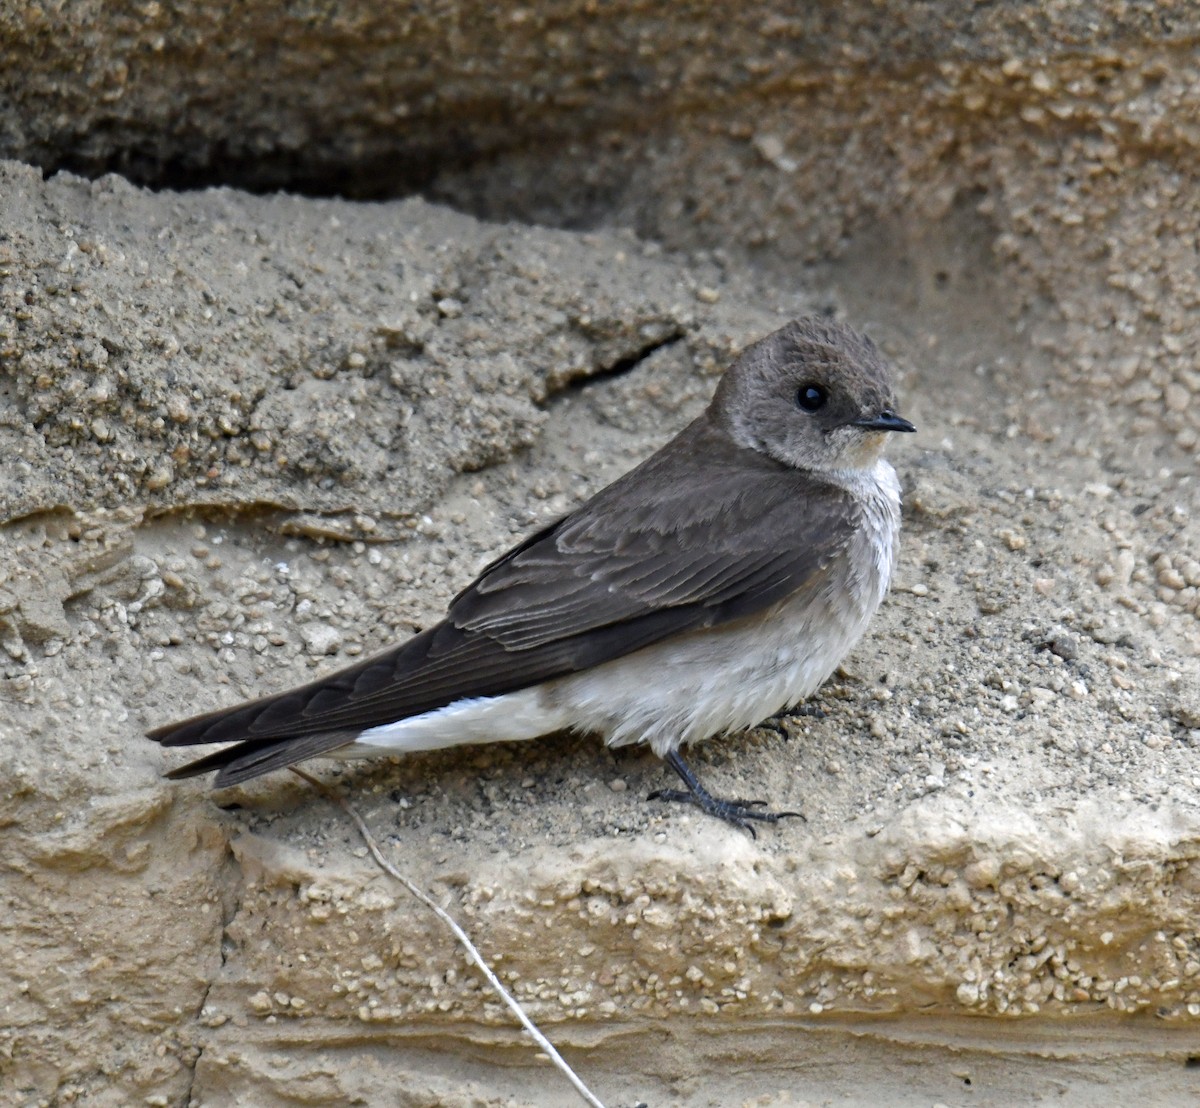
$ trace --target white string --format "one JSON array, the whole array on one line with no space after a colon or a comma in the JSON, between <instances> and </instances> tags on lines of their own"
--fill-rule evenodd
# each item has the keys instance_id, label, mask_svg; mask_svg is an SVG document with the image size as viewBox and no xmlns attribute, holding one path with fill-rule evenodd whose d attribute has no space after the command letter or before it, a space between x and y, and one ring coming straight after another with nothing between
<instances>
[{"instance_id":1,"label":"white string","mask_svg":"<svg viewBox=\"0 0 1200 1108\"><path fill-rule=\"evenodd\" d=\"M594 1108L604 1108L603 1103L591 1092L527 1015L519 1003L507 990L485 961L469 937L450 915L386 859L362 817L349 802L316 779L293 766L290 770L338 804L353 820L372 855L381 868L399 882L416 898L430 909L447 925L492 987L518 1019L526 1031L572 1084L583 1100Z\"/></svg>"}]
</instances>

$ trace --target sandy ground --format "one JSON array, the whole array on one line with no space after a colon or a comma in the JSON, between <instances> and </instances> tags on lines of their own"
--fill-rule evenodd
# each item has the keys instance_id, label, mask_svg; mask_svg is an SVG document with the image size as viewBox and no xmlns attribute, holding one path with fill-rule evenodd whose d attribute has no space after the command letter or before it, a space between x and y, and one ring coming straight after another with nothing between
<instances>
[{"instance_id":1,"label":"sandy ground","mask_svg":"<svg viewBox=\"0 0 1200 1108\"><path fill-rule=\"evenodd\" d=\"M1074 59L1040 69L964 68L920 84L900 128L895 85L793 93L732 122L692 119L656 139L613 147L599 218L581 157L564 158L559 196L536 185L537 153L516 151L485 169L444 172L424 199L367 204L219 191L148 193L112 176L92 183L7 162L0 170L0 648L0 818L7 846L0 861L0 1103L558 1105L569 1098L433 921L375 869L342 812L287 775L216 795L159 776L179 760L139 738L145 726L308 679L425 626L488 559L640 460L698 410L737 348L795 315L831 311L870 331L899 368L904 412L921 430L892 447L907 499L899 579L870 633L806 714L700 749L694 762L715 791L765 795L807 818L748 836L644 798L667 779L656 759L580 736L316 771L353 799L399 864L460 917L510 986L610 1105L1001 1104L1193 1101L1200 1057L1200 661L1195 236L1200 214L1175 119L1190 111L1187 83L1151 49L1121 64ZM555 229L568 194L591 230Z\"/></svg>"}]
</instances>

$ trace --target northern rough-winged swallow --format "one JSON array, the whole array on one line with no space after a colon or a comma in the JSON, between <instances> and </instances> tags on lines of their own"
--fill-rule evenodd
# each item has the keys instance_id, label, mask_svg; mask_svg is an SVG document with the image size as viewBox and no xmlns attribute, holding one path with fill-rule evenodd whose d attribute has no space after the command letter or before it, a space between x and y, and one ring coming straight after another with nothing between
<instances>
[{"instance_id":1,"label":"northern rough-winged swallow","mask_svg":"<svg viewBox=\"0 0 1200 1108\"><path fill-rule=\"evenodd\" d=\"M715 798L703 787L679 754L682 745L750 727L813 694L859 639L887 590L895 561L900 515L899 482L882 452L888 433L916 429L897 414L890 372L873 343L832 320L805 319L791 323L747 348L725 373L707 410L655 454L560 520L536 532L493 563L453 600L443 621L386 652L301 687L155 729L148 736L166 746L235 743L169 773L174 779L216 770L215 786L231 785L315 755L357 757L535 737L566 730L598 733L612 746L646 742L682 778L687 790L662 790L653 797L691 802L706 812L752 831L750 820L774 821L789 813L762 810L760 802Z\"/></svg>"}]
</instances>

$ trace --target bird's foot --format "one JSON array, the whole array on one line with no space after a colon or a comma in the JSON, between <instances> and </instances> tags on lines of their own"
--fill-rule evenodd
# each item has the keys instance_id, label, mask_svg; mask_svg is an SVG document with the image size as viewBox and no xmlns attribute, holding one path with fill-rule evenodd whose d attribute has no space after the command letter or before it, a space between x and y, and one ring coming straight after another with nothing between
<instances>
[{"instance_id":1,"label":"bird's foot","mask_svg":"<svg viewBox=\"0 0 1200 1108\"><path fill-rule=\"evenodd\" d=\"M785 739L791 738L785 726L785 721L791 717L806 717L819 720L826 719L826 713L818 704L811 702L804 702L797 706L783 709L759 723L758 727L774 731Z\"/></svg>"},{"instance_id":2,"label":"bird's foot","mask_svg":"<svg viewBox=\"0 0 1200 1108\"><path fill-rule=\"evenodd\" d=\"M758 838L752 821L774 823L786 818L804 818L800 812L764 810L767 801L715 797L703 787L677 751L670 751L664 759L676 772L687 786L686 790L667 789L655 790L647 799L691 803L706 813L749 832L752 838Z\"/></svg>"},{"instance_id":3,"label":"bird's foot","mask_svg":"<svg viewBox=\"0 0 1200 1108\"><path fill-rule=\"evenodd\" d=\"M705 792L702 797L685 790L663 789L651 793L648 798L652 800L675 801L693 804L706 813L749 832L754 839L757 835L751 820L773 823L785 818L794 817L804 818L800 812L759 810L767 801L715 797Z\"/></svg>"}]
</instances>

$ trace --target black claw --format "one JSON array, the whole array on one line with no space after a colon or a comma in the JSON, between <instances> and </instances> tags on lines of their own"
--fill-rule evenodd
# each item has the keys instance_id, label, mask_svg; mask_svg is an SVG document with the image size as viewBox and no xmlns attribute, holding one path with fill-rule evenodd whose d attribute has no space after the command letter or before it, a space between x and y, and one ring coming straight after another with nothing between
<instances>
[{"instance_id":1,"label":"black claw","mask_svg":"<svg viewBox=\"0 0 1200 1108\"><path fill-rule=\"evenodd\" d=\"M752 838L758 838L751 821L774 823L786 818L805 818L801 813L790 811L775 812L753 810L766 805L767 801L714 797L703 787L676 750L666 754L665 760L676 772L687 786L687 790L665 789L654 790L647 799L690 803L706 813L749 832Z\"/></svg>"},{"instance_id":2,"label":"black claw","mask_svg":"<svg viewBox=\"0 0 1200 1108\"><path fill-rule=\"evenodd\" d=\"M789 717L800 716L821 720L827 718L827 714L818 704L811 702L805 702L793 708L786 708L762 721L756 726L774 731L786 740L791 738L785 726L785 722Z\"/></svg>"},{"instance_id":3,"label":"black claw","mask_svg":"<svg viewBox=\"0 0 1200 1108\"><path fill-rule=\"evenodd\" d=\"M681 790L669 789L657 789L648 794L647 800L681 801L690 801L692 795Z\"/></svg>"}]
</instances>

